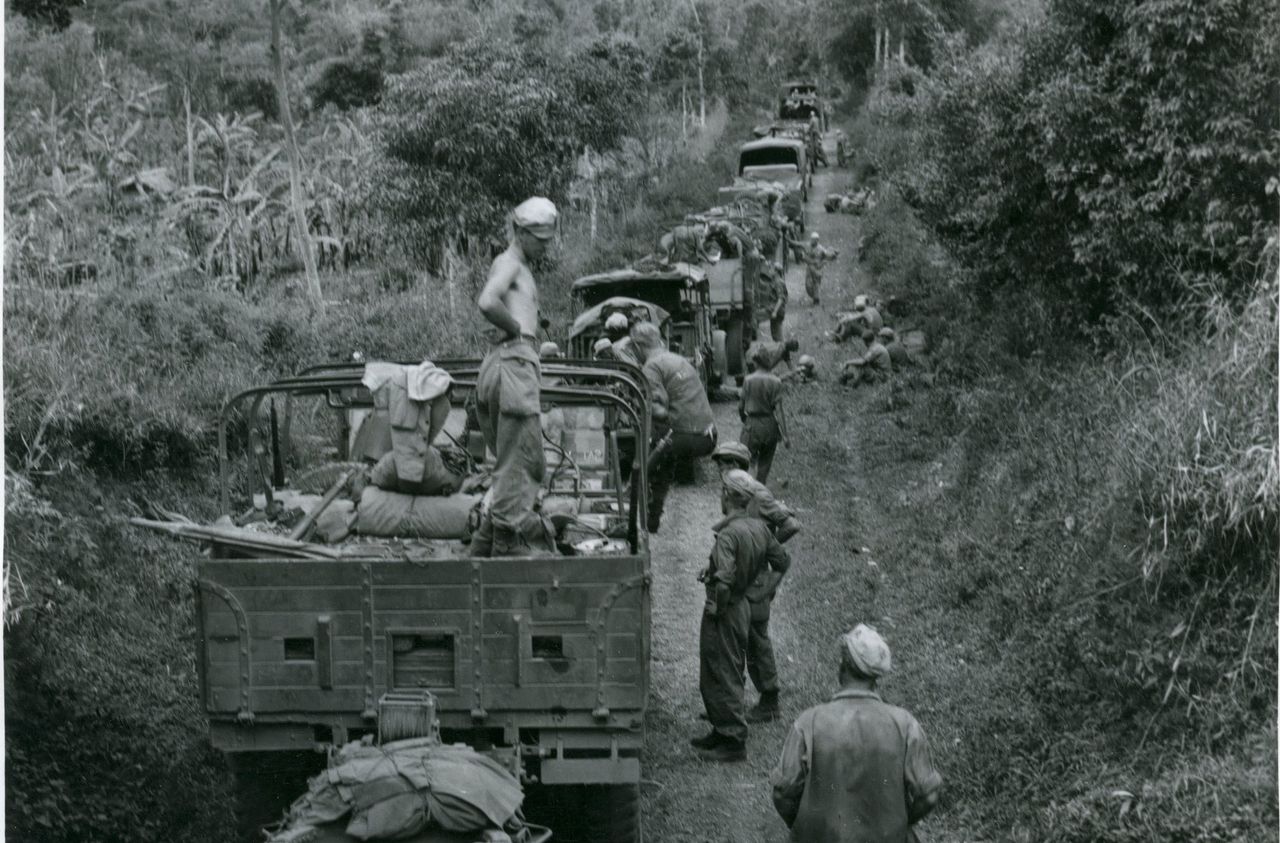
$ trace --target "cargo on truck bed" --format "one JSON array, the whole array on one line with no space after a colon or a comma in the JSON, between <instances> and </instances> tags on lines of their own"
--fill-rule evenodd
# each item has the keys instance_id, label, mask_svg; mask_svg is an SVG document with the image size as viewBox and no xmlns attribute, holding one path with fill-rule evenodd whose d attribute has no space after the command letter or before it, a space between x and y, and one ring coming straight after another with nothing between
<instances>
[{"instance_id":1,"label":"cargo on truck bed","mask_svg":"<svg viewBox=\"0 0 1280 843\"><path fill-rule=\"evenodd\" d=\"M211 555L197 560L196 642L200 692L214 745L231 756L242 792L260 801L264 776L278 776L282 759L302 751L331 748L379 731L379 700L387 694L425 689L435 696L441 736L484 752L526 783L565 790L549 802L578 801L621 841L638 839L640 761L649 668L649 553L645 514L649 423L647 386L634 366L570 360L543 365L544 440L547 467L542 507L556 526L556 555L474 558L467 554L466 533L362 535L360 509L367 501L339 482L377 457L385 413L362 382L363 364L324 365L242 393L229 400L218 424L222 519L209 527L170 521L160 527L208 543ZM436 443L462 482L454 496L410 497L413 506L438 508L456 495L479 495L492 462L474 425L473 396L479 360L436 361L453 379L448 416ZM318 517L304 523L324 499L355 512L346 535L318 533ZM245 459L231 459L233 437ZM270 820L270 810L248 821Z\"/></svg>"}]
</instances>

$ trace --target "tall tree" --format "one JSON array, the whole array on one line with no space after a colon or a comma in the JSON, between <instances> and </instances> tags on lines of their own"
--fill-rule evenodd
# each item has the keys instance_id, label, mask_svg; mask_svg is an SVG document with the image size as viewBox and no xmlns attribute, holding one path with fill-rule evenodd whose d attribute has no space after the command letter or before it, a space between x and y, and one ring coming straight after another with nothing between
<instances>
[{"instance_id":1,"label":"tall tree","mask_svg":"<svg viewBox=\"0 0 1280 843\"><path fill-rule=\"evenodd\" d=\"M297 141L282 53L280 16L283 0L268 0L271 32L270 53L277 94L280 119L286 136L286 152L290 182L290 202L297 234L298 246L304 266L308 302L313 312L323 308L323 298L309 230L301 180L301 154Z\"/></svg>"}]
</instances>

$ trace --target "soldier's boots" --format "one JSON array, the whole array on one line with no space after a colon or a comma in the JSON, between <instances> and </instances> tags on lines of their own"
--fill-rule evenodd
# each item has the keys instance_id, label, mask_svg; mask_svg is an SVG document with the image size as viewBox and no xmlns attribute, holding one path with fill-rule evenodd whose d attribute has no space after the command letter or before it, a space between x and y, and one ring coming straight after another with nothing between
<instances>
[{"instance_id":1,"label":"soldier's boots","mask_svg":"<svg viewBox=\"0 0 1280 843\"><path fill-rule=\"evenodd\" d=\"M713 728L709 733L701 737L696 737L689 740L690 744L695 748L700 750L714 747L724 738L716 731Z\"/></svg>"},{"instance_id":2,"label":"soldier's boots","mask_svg":"<svg viewBox=\"0 0 1280 843\"><path fill-rule=\"evenodd\" d=\"M697 750L699 757L707 761L721 763L741 762L746 760L746 746L744 741L727 738L721 738L713 747Z\"/></svg>"},{"instance_id":3,"label":"soldier's boots","mask_svg":"<svg viewBox=\"0 0 1280 843\"><path fill-rule=\"evenodd\" d=\"M781 714L778 696L780 692L776 691L762 693L758 703L746 712L745 719L750 723L758 723L771 722L779 719Z\"/></svg>"}]
</instances>

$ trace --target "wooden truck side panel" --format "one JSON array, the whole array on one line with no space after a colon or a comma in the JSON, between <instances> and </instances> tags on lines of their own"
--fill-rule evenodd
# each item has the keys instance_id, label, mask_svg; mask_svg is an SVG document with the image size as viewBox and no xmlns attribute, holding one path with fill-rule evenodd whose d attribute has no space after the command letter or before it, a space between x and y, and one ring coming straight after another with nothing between
<instances>
[{"instance_id":1,"label":"wooden truck side panel","mask_svg":"<svg viewBox=\"0 0 1280 843\"><path fill-rule=\"evenodd\" d=\"M642 719L648 691L649 609L647 558L632 556L406 561L203 560L199 566L202 693L212 719L234 719L239 723L302 722L329 723L336 714L351 723L374 715L378 698L387 691L426 688L437 696L442 725L465 725L514 717L529 727L559 723L571 712L575 721L605 725Z\"/></svg>"}]
</instances>

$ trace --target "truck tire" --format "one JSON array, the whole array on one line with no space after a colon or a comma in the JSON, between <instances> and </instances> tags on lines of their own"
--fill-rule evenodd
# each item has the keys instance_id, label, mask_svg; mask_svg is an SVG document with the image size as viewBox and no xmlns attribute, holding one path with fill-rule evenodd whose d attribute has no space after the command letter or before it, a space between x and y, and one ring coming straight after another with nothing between
<instances>
[{"instance_id":1,"label":"truck tire","mask_svg":"<svg viewBox=\"0 0 1280 843\"><path fill-rule=\"evenodd\" d=\"M324 756L313 752L238 752L227 755L228 766L233 780L235 813L239 841L259 843L263 840L262 828L280 821L289 805L306 790L308 778L324 767Z\"/></svg>"},{"instance_id":2,"label":"truck tire","mask_svg":"<svg viewBox=\"0 0 1280 843\"><path fill-rule=\"evenodd\" d=\"M639 784L634 784L584 786L584 806L585 822L591 840L615 843L642 843L642 822Z\"/></svg>"},{"instance_id":3,"label":"truck tire","mask_svg":"<svg viewBox=\"0 0 1280 843\"><path fill-rule=\"evenodd\" d=\"M736 382L740 385L745 375L745 328L741 314L731 317L725 332L726 374L733 376Z\"/></svg>"}]
</instances>

